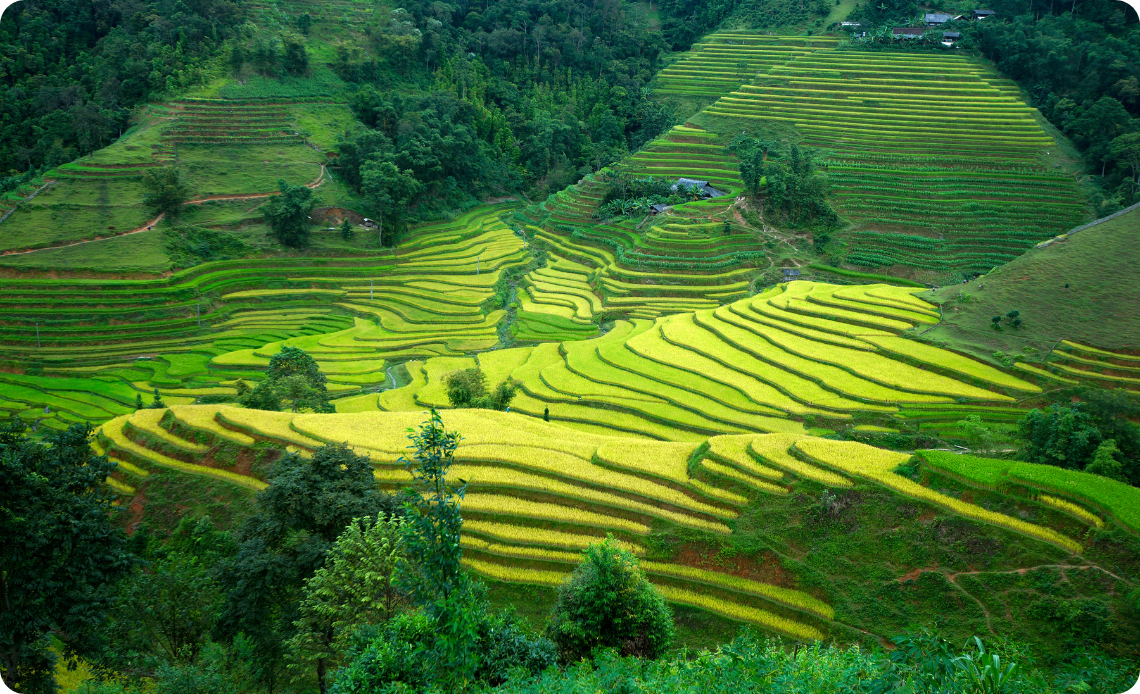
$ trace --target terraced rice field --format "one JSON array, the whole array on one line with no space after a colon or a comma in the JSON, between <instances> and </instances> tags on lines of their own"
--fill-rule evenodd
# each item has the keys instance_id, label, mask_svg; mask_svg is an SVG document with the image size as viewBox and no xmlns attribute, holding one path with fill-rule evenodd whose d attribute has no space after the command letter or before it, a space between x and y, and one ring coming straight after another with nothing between
<instances>
[{"instance_id":1,"label":"terraced rice field","mask_svg":"<svg viewBox=\"0 0 1140 694\"><path fill-rule=\"evenodd\" d=\"M850 287L794 281L767 292L722 306L650 320L623 320L601 338L496 352L500 374L508 374L522 387L511 411L540 417L548 409L551 419L586 431L686 441L718 434L761 432L804 434L803 417L844 427L855 412L873 413L888 422L913 425L960 420L975 408L996 418L1020 416L1014 400L1042 391L1038 386L956 353L899 337L899 333L914 326L938 322L937 312L907 289L878 285ZM420 369L423 378L403 388L402 403L441 404L442 379L462 365L427 360Z\"/></svg>"},{"instance_id":2,"label":"terraced rice field","mask_svg":"<svg viewBox=\"0 0 1140 694\"><path fill-rule=\"evenodd\" d=\"M1101 387L1122 388L1140 394L1140 355L1104 350L1063 339L1056 349L1049 355L1044 368L1018 363L1018 367L1058 382L1070 384L1087 383Z\"/></svg>"},{"instance_id":3,"label":"terraced rice field","mask_svg":"<svg viewBox=\"0 0 1140 694\"><path fill-rule=\"evenodd\" d=\"M795 638L821 639L838 624L836 613L824 592L800 590L655 557L647 541L650 534L677 525L711 538L728 533L752 495L783 494L801 484L822 480L833 486L879 485L966 518L984 522L1072 551L1081 550L1078 541L1052 528L987 510L914 483L891 470L910 455L802 435L764 434L704 437L688 442L660 442L576 432L511 413L462 410L444 412L445 425L464 434L451 474L471 483L463 504L464 563L474 572L503 581L557 585L579 560L578 550L610 533L643 558L642 567L669 601L699 608ZM379 485L392 489L406 485L410 476L397 460L404 452L406 429L420 424L423 412L369 412L329 415L256 412L214 404L138 412L105 423L98 435L98 446L121 464L111 485L127 499L153 475L197 475L222 480L253 491L265 487L262 479L214 464L208 452L218 445L250 446L265 440L305 454L325 442L343 442L371 459ZM1045 504L1055 508L1089 503L1062 488Z\"/></svg>"},{"instance_id":4,"label":"terraced rice field","mask_svg":"<svg viewBox=\"0 0 1140 694\"><path fill-rule=\"evenodd\" d=\"M724 96L703 113L715 122L728 118L744 127L766 124L792 125L805 143L827 152L827 171L840 215L858 224L848 262L872 267L900 265L925 270L987 270L1017 256L1036 243L1081 222L1086 212L1072 177L1044 169L1039 155L1058 146L1039 124L1035 110L1025 104L1014 86L985 64L963 56L822 50L773 66L756 80Z\"/></svg>"},{"instance_id":5,"label":"terraced rice field","mask_svg":"<svg viewBox=\"0 0 1140 694\"><path fill-rule=\"evenodd\" d=\"M727 92L749 82L775 65L781 65L794 58L808 55L822 48L833 48L838 42L838 37L796 37L762 36L749 32L724 31L711 34L695 44L683 58L658 72L654 93L674 96L718 98Z\"/></svg>"},{"instance_id":6,"label":"terraced rice field","mask_svg":"<svg viewBox=\"0 0 1140 694\"><path fill-rule=\"evenodd\" d=\"M62 427L81 421L101 422L134 409L137 394L149 404L156 388L168 404L189 403L204 397L233 395L237 378L256 382L272 354L285 344L301 347L318 359L333 394L344 394L387 383L386 363L417 357L450 356L489 349L497 343L502 310L483 310L502 269L525 262L523 243L497 216L509 208L483 207L452 222L433 225L414 233L394 256L349 259L249 260L213 262L159 280L2 280L5 298L0 301L0 356L27 372L21 376L6 374L0 384L0 408L45 426Z\"/></svg>"}]
</instances>

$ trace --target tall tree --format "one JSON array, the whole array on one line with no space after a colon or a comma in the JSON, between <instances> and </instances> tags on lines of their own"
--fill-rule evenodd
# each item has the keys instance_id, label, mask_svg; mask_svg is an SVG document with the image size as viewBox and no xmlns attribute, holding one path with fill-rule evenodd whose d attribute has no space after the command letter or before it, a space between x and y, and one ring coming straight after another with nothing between
<instances>
[{"instance_id":1,"label":"tall tree","mask_svg":"<svg viewBox=\"0 0 1140 694\"><path fill-rule=\"evenodd\" d=\"M293 248L302 248L308 245L310 237L310 222L309 215L318 202L311 189L301 185L290 184L282 179L277 182L280 194L272 197L262 207L262 213L275 238L285 246Z\"/></svg>"},{"instance_id":2,"label":"tall tree","mask_svg":"<svg viewBox=\"0 0 1140 694\"><path fill-rule=\"evenodd\" d=\"M317 449L309 460L293 453L285 455L271 470L268 487L257 495L257 510L238 531L239 551L220 566L219 578L227 593L216 633L231 639L244 632L252 641L259 679L272 690L276 686L284 665L285 643L297 632L298 608L304 583L324 563L332 545L354 518L390 515L398 508L392 498L378 489L369 460L341 444L330 444Z\"/></svg>"},{"instance_id":3,"label":"tall tree","mask_svg":"<svg viewBox=\"0 0 1140 694\"><path fill-rule=\"evenodd\" d=\"M66 657L93 656L99 651L95 636L113 598L116 582L128 573L133 562L126 550L125 535L111 524L112 493L104 482L117 465L92 451L88 442L93 432L89 425L75 425L63 432L49 432L42 443L25 438L26 426L16 417L0 427L0 554L0 666L3 682L24 694L54 694L54 657L48 649L52 635L62 641Z\"/></svg>"},{"instance_id":4,"label":"tall tree","mask_svg":"<svg viewBox=\"0 0 1140 694\"><path fill-rule=\"evenodd\" d=\"M146 194L144 198L144 204L150 206L154 211L162 213L171 218L176 217L180 214L183 205L189 198L190 194L189 190L183 183L177 169L170 167L164 167L159 169L152 169L146 172L143 177L143 183Z\"/></svg>"},{"instance_id":5,"label":"tall tree","mask_svg":"<svg viewBox=\"0 0 1140 694\"><path fill-rule=\"evenodd\" d=\"M401 170L391 161L370 161L361 166L362 191L377 212L379 224L379 242L381 246L390 245L404 218L407 207L423 187L410 169ZM385 236L384 227L384 214L388 214L390 231Z\"/></svg>"}]
</instances>

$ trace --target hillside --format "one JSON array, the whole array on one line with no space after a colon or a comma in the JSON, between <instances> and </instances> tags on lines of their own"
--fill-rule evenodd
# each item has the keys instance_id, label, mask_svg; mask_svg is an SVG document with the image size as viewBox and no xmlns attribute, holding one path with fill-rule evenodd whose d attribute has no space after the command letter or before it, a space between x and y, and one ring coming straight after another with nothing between
<instances>
[{"instance_id":1,"label":"hillside","mask_svg":"<svg viewBox=\"0 0 1140 694\"><path fill-rule=\"evenodd\" d=\"M944 322L926 335L931 341L991 359L994 352L999 352L1038 366L1064 339L1107 350L1136 351L1140 329L1140 289L1135 282L1120 279L1134 275L1140 255L1135 243L1136 228L1140 227L1140 210L1133 210L1110 220L1052 241L972 281L919 294L942 305ZM993 329L992 318L1017 310L1023 322L1015 329L1005 317L1000 330ZM1110 387L1119 383L1101 383Z\"/></svg>"},{"instance_id":2,"label":"hillside","mask_svg":"<svg viewBox=\"0 0 1140 694\"><path fill-rule=\"evenodd\" d=\"M1136 576L1137 490L1115 482L1082 496L1067 490L1084 475L1022 464L998 491L976 462L963 473L955 456L931 456L908 468L911 455L797 434L731 435L668 443L575 432L515 414L459 410L444 414L446 425L464 434L453 473L471 482L463 505L465 566L495 583L557 586L586 543L611 532L642 556L642 566L669 601L801 640L828 638L874 645L879 638L931 618L948 634L996 633L1025 639L1052 656L1089 625L1048 615L1043 608L1063 596L1105 609L1091 627L1112 641L1114 653L1135 655L1138 644L1121 612L1128 576ZM137 500L166 497L170 489L211 488L239 499L265 486L257 467L231 460L253 460L257 442L267 441L306 453L325 442L347 442L358 452L369 454L381 485L397 488L409 479L396 460L404 451L404 429L420 422L423 412L320 415L259 412L224 406L183 406L122 416L103 426L98 441L123 468L113 483L131 503L133 522L162 511ZM710 643L736 627L681 610L689 643ZM552 600L546 589L507 593L539 620Z\"/></svg>"},{"instance_id":3,"label":"hillside","mask_svg":"<svg viewBox=\"0 0 1140 694\"><path fill-rule=\"evenodd\" d=\"M66 433L114 464L109 476L72 484L124 533L124 582L95 588L112 619L78 641L60 628L39 633L37 677L74 657L115 680L78 694L162 694L176 675L219 694L320 692L349 663L411 662L431 649L375 652L384 639L435 638L466 613L505 661L544 647L539 634L584 550L611 534L676 614L676 649L722 646L748 626L796 658L803 643L832 644L875 658L929 629L958 646L974 635L1009 659L1061 673L1026 692L1101 691L1088 673L1140 663L1140 488L1135 396L1140 394L1139 208L1080 230L1095 212L1132 201L1128 117L1103 104L1105 132L1088 138L1091 96L1064 121L1059 96L1009 80L984 27L970 26L958 47L883 45L884 32L917 12L880 3L727 0L723 3L488 0L480 5L350 0L162 1L68 4L21 3L0 27L0 380L3 450L51 460ZM315 661L297 655L305 588L364 515L390 523L388 574L420 530L395 529L415 483L403 458L430 409L461 436L448 480L463 484L461 529L438 550L486 584L486 604L456 589L417 604L407 575L351 648L321 622ZM451 376L472 369L515 394L503 411L457 407ZM140 631L159 595L176 605L194 633L179 647ZM1025 421L1050 419L1050 465L1033 464ZM273 513L334 516L356 508L332 528L267 520ZM850 14L874 27L864 42L834 26ZM322 497L289 496L308 483L344 474ZM1131 19L1099 37L1120 56ZM1122 76L1107 89L1134 108L1133 82ZM380 591L373 573L360 612L374 615ZM4 509L0 518L50 521L54 514ZM1024 31L1073 33L1050 16ZM34 464L22 468L30 489L48 479ZM506 681L508 666L463 683ZM617 674L597 691L634 691ZM1101 156L1099 181L1077 169ZM338 600L351 581L329 581Z\"/></svg>"}]
</instances>

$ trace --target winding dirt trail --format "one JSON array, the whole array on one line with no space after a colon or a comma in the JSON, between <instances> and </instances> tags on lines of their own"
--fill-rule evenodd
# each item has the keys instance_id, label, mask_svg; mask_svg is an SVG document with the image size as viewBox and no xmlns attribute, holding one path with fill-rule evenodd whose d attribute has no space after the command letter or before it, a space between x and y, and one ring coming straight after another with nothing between
<instances>
[{"instance_id":1,"label":"winding dirt trail","mask_svg":"<svg viewBox=\"0 0 1140 694\"><path fill-rule=\"evenodd\" d=\"M11 250L0 252L0 256L21 255L43 251L60 249L115 239L149 230L164 218L166 214L162 213L155 218L135 229L118 234L99 238L74 242L58 245L26 250ZM187 201L182 205L199 205L207 201L220 200L247 200L267 198L280 193L274 192L269 193L218 195L212 195ZM323 184L326 173L325 165L321 164L321 171L317 178L305 186L310 189L314 189Z\"/></svg>"}]
</instances>

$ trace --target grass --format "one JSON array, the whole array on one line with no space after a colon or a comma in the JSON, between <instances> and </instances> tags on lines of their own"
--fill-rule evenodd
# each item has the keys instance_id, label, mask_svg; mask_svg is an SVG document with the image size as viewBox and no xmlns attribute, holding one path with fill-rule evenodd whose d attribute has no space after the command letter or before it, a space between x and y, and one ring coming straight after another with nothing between
<instances>
[{"instance_id":1,"label":"grass","mask_svg":"<svg viewBox=\"0 0 1140 694\"><path fill-rule=\"evenodd\" d=\"M1140 332L1140 291L1135 282L1114 280L1130 276L1140 257L1131 232L1140 221L1140 211L1135 211L1070 236L1067 240L1036 249L979 279L918 295L942 303L946 317L943 324L925 336L932 341L989 361L997 351L1024 359L1028 366L1042 367L1039 360L1061 339L1071 339L1107 351L1136 346L1129 337ZM1017 309L1023 322L1019 330L1005 325L999 332L991 329L991 318Z\"/></svg>"}]
</instances>

